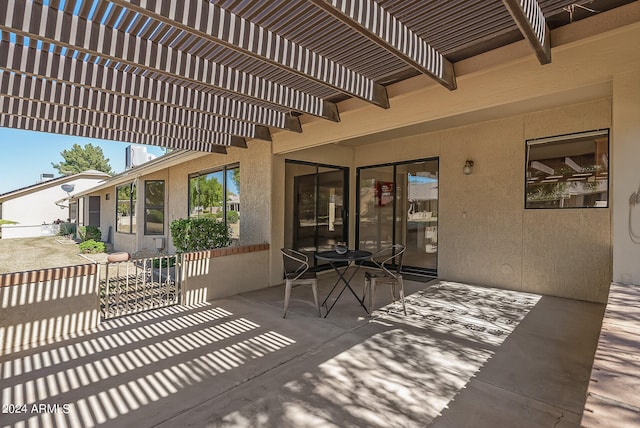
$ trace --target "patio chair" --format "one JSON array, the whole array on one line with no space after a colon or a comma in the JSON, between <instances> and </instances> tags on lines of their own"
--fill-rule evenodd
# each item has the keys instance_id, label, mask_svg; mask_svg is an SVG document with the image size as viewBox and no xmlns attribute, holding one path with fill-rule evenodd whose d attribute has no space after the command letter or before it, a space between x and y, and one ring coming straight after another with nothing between
<instances>
[{"instance_id":1,"label":"patio chair","mask_svg":"<svg viewBox=\"0 0 640 428\"><path fill-rule=\"evenodd\" d=\"M371 261L380 269L377 271L369 271L365 272L365 282L363 300L368 293L369 299L369 316L371 316L375 299L375 291L377 286L382 285L390 285L392 301L396 302L396 288L398 288L404 314L406 317L406 309L404 297L404 292L403 279L401 273L403 255L405 251L406 247L400 244L394 244L375 253L371 257Z\"/></svg>"},{"instance_id":2,"label":"patio chair","mask_svg":"<svg viewBox=\"0 0 640 428\"><path fill-rule=\"evenodd\" d=\"M308 256L300 252L290 249L282 248L281 251L283 258L285 282L285 288L284 311L283 318L286 318L291 292L292 288L301 285L311 285L318 316L321 317L320 307L318 302L317 279L316 273L309 271L309 267Z\"/></svg>"}]
</instances>

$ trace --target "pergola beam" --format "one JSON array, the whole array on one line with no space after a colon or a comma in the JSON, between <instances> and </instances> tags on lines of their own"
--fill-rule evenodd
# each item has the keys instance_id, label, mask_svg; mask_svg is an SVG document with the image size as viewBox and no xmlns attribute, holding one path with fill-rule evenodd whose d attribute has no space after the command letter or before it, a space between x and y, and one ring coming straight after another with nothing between
<instances>
[{"instance_id":1,"label":"pergola beam","mask_svg":"<svg viewBox=\"0 0 640 428\"><path fill-rule=\"evenodd\" d=\"M269 129L263 126L184 109L170 107L163 105L130 98L123 100L118 96L68 84L9 72L0 72L0 97L14 99L11 109L2 109L6 113L16 113L18 108L22 109L24 114L30 113L42 119L52 119L57 116L77 118L82 117L91 118L91 122L85 124L110 123L115 127L122 129L131 129L137 132L166 135L175 135L179 138L190 138L215 144L216 134L226 134L249 138L258 138L270 141Z\"/></svg>"},{"instance_id":2,"label":"pergola beam","mask_svg":"<svg viewBox=\"0 0 640 428\"><path fill-rule=\"evenodd\" d=\"M39 119L17 115L6 114L0 113L0 126L18 129L67 135L97 139L101 139L138 144L149 145L204 152L226 154L226 147L222 145L217 145L194 141L184 140L163 136L155 136L135 133L127 130L99 128L84 125Z\"/></svg>"},{"instance_id":3,"label":"pergola beam","mask_svg":"<svg viewBox=\"0 0 640 428\"><path fill-rule=\"evenodd\" d=\"M54 45L61 46L107 60L201 85L207 86L286 108L290 110L316 116L333 121L339 121L338 109L336 105L313 95L197 57L183 52L83 18L40 4L19 0L6 0L7 4L5 14L0 13L0 30L10 32Z\"/></svg>"},{"instance_id":4,"label":"pergola beam","mask_svg":"<svg viewBox=\"0 0 640 428\"><path fill-rule=\"evenodd\" d=\"M319 83L350 96L359 98L384 108L389 108L388 96L384 87L363 75L352 70L277 34L217 6L208 1L198 0L185 0L178 2L171 0L110 0L115 4L180 29L201 38Z\"/></svg>"},{"instance_id":5,"label":"pergola beam","mask_svg":"<svg viewBox=\"0 0 640 428\"><path fill-rule=\"evenodd\" d=\"M550 30L537 0L502 0L523 35L528 41L533 48L538 59L541 64L547 64L551 62L550 34Z\"/></svg>"},{"instance_id":6,"label":"pergola beam","mask_svg":"<svg viewBox=\"0 0 640 428\"><path fill-rule=\"evenodd\" d=\"M25 46L10 43L3 40L0 44L0 70L33 76L43 76L59 83L68 83L81 92L88 91L87 96L77 96L76 102L88 103L98 101L94 96L102 96L111 100L115 106L130 105L132 101L137 103L134 109L127 114L139 114L143 110L161 109L160 114L177 114L166 110L175 109L186 109L196 115L209 114L271 127L301 132L301 126L298 118L287 113L223 97L210 93L197 90L94 64ZM265 136L267 131L258 129L260 135ZM99 91L102 95L93 93Z\"/></svg>"},{"instance_id":7,"label":"pergola beam","mask_svg":"<svg viewBox=\"0 0 640 428\"><path fill-rule=\"evenodd\" d=\"M414 68L421 73L429 76L448 89L453 90L457 88L453 64L418 35L389 13L373 0L307 0L312 3Z\"/></svg>"}]
</instances>

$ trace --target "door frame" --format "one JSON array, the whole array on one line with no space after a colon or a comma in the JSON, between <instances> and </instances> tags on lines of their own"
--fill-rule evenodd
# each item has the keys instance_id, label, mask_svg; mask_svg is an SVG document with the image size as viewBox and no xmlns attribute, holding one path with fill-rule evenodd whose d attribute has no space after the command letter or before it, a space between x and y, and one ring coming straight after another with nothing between
<instances>
[{"instance_id":1,"label":"door frame","mask_svg":"<svg viewBox=\"0 0 640 428\"><path fill-rule=\"evenodd\" d=\"M316 174L315 185L317 191L318 185L318 181L317 176L321 167L343 172L343 206L342 210L343 222L343 230L342 237L344 241L348 241L349 233L349 227L350 211L349 206L350 168L346 166L326 164L317 162L303 161L291 159L285 159L285 177L286 175L286 164L294 164L306 166L315 167L315 173L307 174L303 174L306 175ZM285 198L292 197L294 210L292 218L293 224L292 238L294 245L297 232L296 224L299 219L298 214L296 209L298 201L294 186L294 195L285 195ZM317 265L315 258L310 264L319 270L330 269L331 267L328 263ZM318 231L316 226L314 241L317 245L318 235ZM315 205L318 206L318 192L315 193L316 198Z\"/></svg>"},{"instance_id":2,"label":"door frame","mask_svg":"<svg viewBox=\"0 0 640 428\"><path fill-rule=\"evenodd\" d=\"M436 156L434 157L413 159L402 161L368 165L356 167L356 191L359 195L361 180L361 170L384 167L393 167L394 187L392 214L393 218L397 218L397 183L396 179L398 166L421 162L438 161L438 181L439 183L440 158ZM411 266L406 266L403 262L402 272L420 277L426 277L430 278L437 277L439 258L439 253L436 257L436 269ZM355 234L356 248L359 249L360 241L360 215L361 209L359 196L355 202L356 206L354 227L355 225ZM397 244L397 228L394 220L392 228L392 242ZM375 266L370 262L364 262L365 265ZM440 199L440 192L438 192L438 206Z\"/></svg>"}]
</instances>

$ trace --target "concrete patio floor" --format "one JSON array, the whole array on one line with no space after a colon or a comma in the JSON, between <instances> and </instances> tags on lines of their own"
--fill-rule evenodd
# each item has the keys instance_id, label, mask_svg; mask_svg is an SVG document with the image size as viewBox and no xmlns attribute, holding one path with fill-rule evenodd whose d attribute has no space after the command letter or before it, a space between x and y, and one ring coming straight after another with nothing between
<instances>
[{"instance_id":1,"label":"concrete patio floor","mask_svg":"<svg viewBox=\"0 0 640 428\"><path fill-rule=\"evenodd\" d=\"M0 414L1 427L107 426L112 427L428 427L579 427L605 305L442 281L426 283L406 281L408 316L404 316L398 304L384 306L391 297L382 290L377 293L377 308L371 321L350 294L343 295L327 318L315 318L310 288L295 288L286 320L282 318L283 286L275 287L195 306L167 308L102 323L98 330L0 357L0 387L3 410L14 410ZM321 296L325 296L336 277L332 274L321 275ZM361 293L362 271L354 281Z\"/></svg>"}]
</instances>

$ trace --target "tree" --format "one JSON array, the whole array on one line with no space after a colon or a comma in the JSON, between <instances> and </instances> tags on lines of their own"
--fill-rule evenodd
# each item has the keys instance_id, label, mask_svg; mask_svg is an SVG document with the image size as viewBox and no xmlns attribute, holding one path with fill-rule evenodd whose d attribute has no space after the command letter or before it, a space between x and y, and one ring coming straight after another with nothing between
<instances>
[{"instance_id":1,"label":"tree","mask_svg":"<svg viewBox=\"0 0 640 428\"><path fill-rule=\"evenodd\" d=\"M83 147L75 143L70 150L62 150L61 155L65 161L56 164L52 163L52 166L58 170L60 174L65 176L75 174L89 170L98 170L110 174L114 174L109 163L109 159L105 158L102 150L100 147L87 144Z\"/></svg>"},{"instance_id":2,"label":"tree","mask_svg":"<svg viewBox=\"0 0 640 428\"><path fill-rule=\"evenodd\" d=\"M191 208L192 212L195 207L200 207L205 210L207 210L212 207L222 207L223 197L223 188L222 184L215 176L207 175L204 175L192 178L191 185Z\"/></svg>"}]
</instances>

